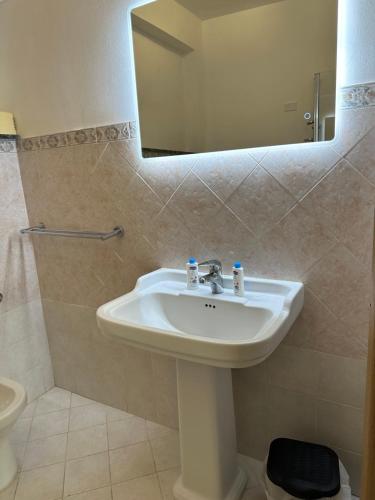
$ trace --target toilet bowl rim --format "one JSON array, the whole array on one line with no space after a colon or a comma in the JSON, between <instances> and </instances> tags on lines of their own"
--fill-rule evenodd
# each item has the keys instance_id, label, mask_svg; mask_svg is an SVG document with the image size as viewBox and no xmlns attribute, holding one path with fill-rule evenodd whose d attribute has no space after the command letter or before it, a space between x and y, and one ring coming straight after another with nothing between
<instances>
[{"instance_id":1,"label":"toilet bowl rim","mask_svg":"<svg viewBox=\"0 0 375 500\"><path fill-rule=\"evenodd\" d=\"M26 405L26 392L23 386L17 382L0 376L0 385L10 389L14 391L14 396L10 404L4 409L0 413L0 430L5 428L8 425L14 422L22 412Z\"/></svg>"}]
</instances>

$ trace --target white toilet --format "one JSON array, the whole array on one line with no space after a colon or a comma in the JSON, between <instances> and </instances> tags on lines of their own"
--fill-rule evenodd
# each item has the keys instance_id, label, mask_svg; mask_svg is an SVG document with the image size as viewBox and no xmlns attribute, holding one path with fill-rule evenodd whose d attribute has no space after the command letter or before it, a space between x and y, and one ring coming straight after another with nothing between
<instances>
[{"instance_id":1,"label":"white toilet","mask_svg":"<svg viewBox=\"0 0 375 500\"><path fill-rule=\"evenodd\" d=\"M26 405L26 394L24 389L20 384L8 379L0 377L0 492L10 484L14 478L17 472L17 461L13 450L9 441L9 435L12 427L20 416Z\"/></svg>"}]
</instances>

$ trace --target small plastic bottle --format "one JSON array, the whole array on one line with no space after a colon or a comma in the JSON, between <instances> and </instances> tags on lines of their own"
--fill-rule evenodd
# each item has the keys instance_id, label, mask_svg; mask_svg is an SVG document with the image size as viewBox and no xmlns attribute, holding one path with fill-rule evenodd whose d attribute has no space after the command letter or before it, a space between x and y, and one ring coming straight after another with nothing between
<instances>
[{"instance_id":1,"label":"small plastic bottle","mask_svg":"<svg viewBox=\"0 0 375 500\"><path fill-rule=\"evenodd\" d=\"M188 262L186 263L187 279L187 289L191 290L198 289L199 287L199 273L198 264L195 258L190 258Z\"/></svg>"},{"instance_id":2,"label":"small plastic bottle","mask_svg":"<svg viewBox=\"0 0 375 500\"><path fill-rule=\"evenodd\" d=\"M243 297L245 293L244 280L244 270L240 262L235 262L232 269L233 273L233 286L234 294L237 296Z\"/></svg>"}]
</instances>

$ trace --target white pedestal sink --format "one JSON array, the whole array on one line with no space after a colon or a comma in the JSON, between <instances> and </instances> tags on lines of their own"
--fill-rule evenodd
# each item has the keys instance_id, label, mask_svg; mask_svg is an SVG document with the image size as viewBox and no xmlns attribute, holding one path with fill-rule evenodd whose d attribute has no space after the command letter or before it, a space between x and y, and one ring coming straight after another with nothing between
<instances>
[{"instance_id":1,"label":"white pedestal sink","mask_svg":"<svg viewBox=\"0 0 375 500\"><path fill-rule=\"evenodd\" d=\"M303 284L294 282L245 278L245 297L237 297L233 294L231 277L224 276L225 293L213 296L210 287L203 285L197 291L186 290L186 272L177 270L161 269L139 279L133 291L100 307L97 312L98 325L107 337L119 339L133 346L150 350L177 358L178 393L180 428L182 473L173 490L176 500L236 500L240 498L246 485L246 474L238 467L231 373L231 368L242 368L255 365L266 359L280 343L301 311L303 304Z\"/></svg>"}]
</instances>

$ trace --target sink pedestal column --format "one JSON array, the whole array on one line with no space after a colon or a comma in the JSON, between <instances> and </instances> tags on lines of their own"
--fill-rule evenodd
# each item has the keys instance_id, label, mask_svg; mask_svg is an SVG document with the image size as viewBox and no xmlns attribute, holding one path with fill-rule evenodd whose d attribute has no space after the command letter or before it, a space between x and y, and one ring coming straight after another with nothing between
<instances>
[{"instance_id":1,"label":"sink pedestal column","mask_svg":"<svg viewBox=\"0 0 375 500\"><path fill-rule=\"evenodd\" d=\"M177 500L239 500L247 482L246 474L238 467L231 369L217 368L178 359L177 365L178 393L182 473L174 487L174 495Z\"/></svg>"}]
</instances>

